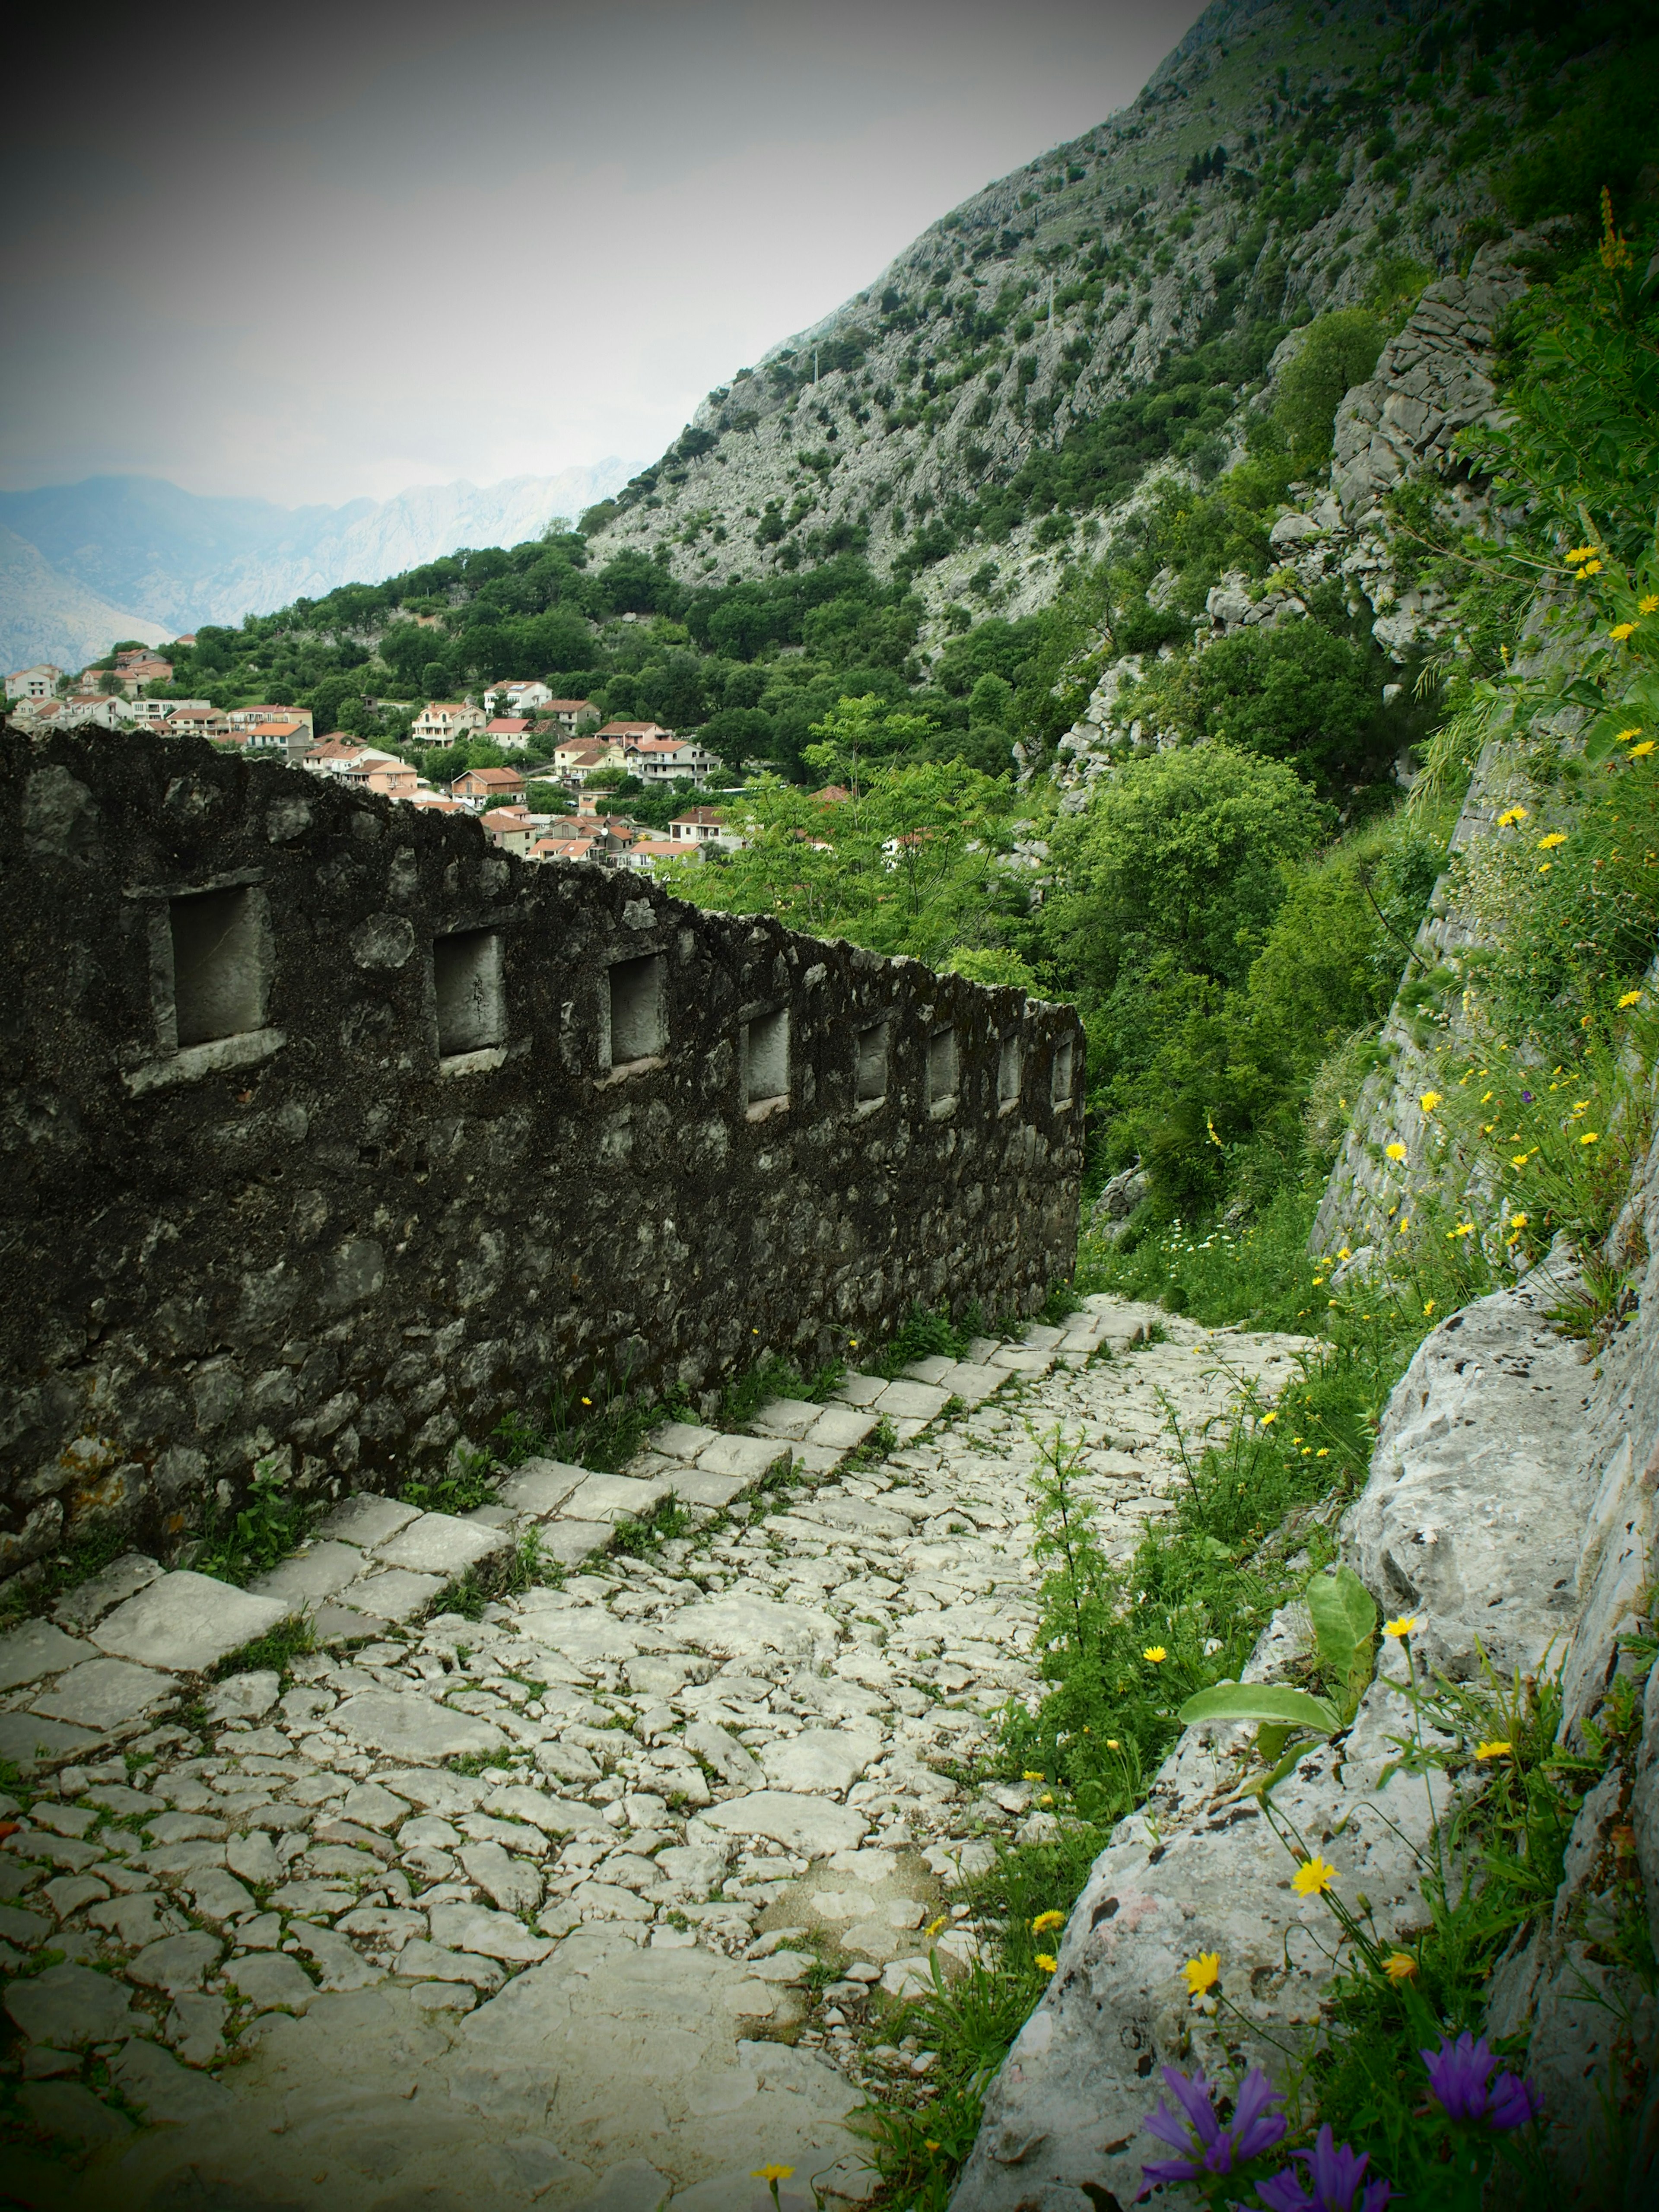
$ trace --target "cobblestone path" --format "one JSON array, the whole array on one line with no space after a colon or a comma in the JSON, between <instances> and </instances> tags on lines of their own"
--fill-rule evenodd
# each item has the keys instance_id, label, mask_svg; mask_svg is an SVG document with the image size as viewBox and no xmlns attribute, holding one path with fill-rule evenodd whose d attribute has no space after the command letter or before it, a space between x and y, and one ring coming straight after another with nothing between
<instances>
[{"instance_id":1,"label":"cobblestone path","mask_svg":"<svg viewBox=\"0 0 1659 2212\"><path fill-rule=\"evenodd\" d=\"M48 2207L362 2211L747 2212L770 2201L751 2171L769 2160L794 2167L785 2205L859 2202L872 2186L850 2116L885 2074L927 2070L927 2053L872 2041L884 2000L973 1955L976 1931L956 1890L1004 1835L1040 1835L1050 1820L1024 1787L952 1779L991 1740L999 1708L1035 1689L1031 1484L1042 1433L1079 1437L1108 1541L1127 1553L1177 1478L1165 1403L1190 1431L1223 1413L1243 1374L1272 1394L1291 1378L1298 1340L1215 1331L1098 1297L1065 1326L919 1364L896 1382L853 1374L828 1406L774 1401L740 1437L672 1424L621 1477L532 1460L477 1514L453 1518L364 1496L338 1507L311 1543L250 1593L131 1555L0 1641L0 1751L25 1777L1 1808L0 1948L9 2018L7 2200ZM489 1604L479 1620L429 1609L459 1573L490 1565L532 1525L568 1579ZM322 1644L290 1669L207 1678L224 1658L303 1607ZM605 1548L670 1487L699 1524L644 1558Z\"/></svg>"}]
</instances>

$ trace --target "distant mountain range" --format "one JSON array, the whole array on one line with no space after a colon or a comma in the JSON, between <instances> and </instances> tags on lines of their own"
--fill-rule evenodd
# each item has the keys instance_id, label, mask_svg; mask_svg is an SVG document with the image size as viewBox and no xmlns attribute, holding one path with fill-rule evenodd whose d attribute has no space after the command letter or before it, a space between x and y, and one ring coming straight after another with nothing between
<instances>
[{"instance_id":1,"label":"distant mountain range","mask_svg":"<svg viewBox=\"0 0 1659 2212\"><path fill-rule=\"evenodd\" d=\"M463 546L520 543L557 514L574 515L617 489L629 471L618 459L546 477L516 477L482 489L466 482L414 488L386 501L288 509L261 500L196 496L161 478L101 476L74 485L0 494L0 657L13 669L42 659L76 666L126 636L156 641L211 623L238 624L247 611L264 612L351 581L376 581Z\"/></svg>"}]
</instances>

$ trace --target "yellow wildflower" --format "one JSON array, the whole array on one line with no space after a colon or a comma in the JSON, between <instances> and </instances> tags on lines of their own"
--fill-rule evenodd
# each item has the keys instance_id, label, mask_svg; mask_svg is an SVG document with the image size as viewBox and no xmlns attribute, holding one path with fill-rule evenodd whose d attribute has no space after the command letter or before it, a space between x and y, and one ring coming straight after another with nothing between
<instances>
[{"instance_id":1,"label":"yellow wildflower","mask_svg":"<svg viewBox=\"0 0 1659 2212\"><path fill-rule=\"evenodd\" d=\"M1510 1216L1510 1227L1518 1229L1528 1225L1529 1216L1524 1212L1517 1212Z\"/></svg>"},{"instance_id":2,"label":"yellow wildflower","mask_svg":"<svg viewBox=\"0 0 1659 2212\"><path fill-rule=\"evenodd\" d=\"M1610 630L1608 634L1611 639L1616 641L1623 642L1632 635L1638 626L1635 622L1626 622L1614 626Z\"/></svg>"},{"instance_id":3,"label":"yellow wildflower","mask_svg":"<svg viewBox=\"0 0 1659 2212\"><path fill-rule=\"evenodd\" d=\"M1648 594L1642 597L1638 601L1638 612L1644 617L1649 616L1659 611L1659 595Z\"/></svg>"},{"instance_id":4,"label":"yellow wildflower","mask_svg":"<svg viewBox=\"0 0 1659 2212\"><path fill-rule=\"evenodd\" d=\"M1384 1149L1386 1157L1397 1162L1405 1160L1407 1154L1407 1146L1398 1141L1389 1143Z\"/></svg>"},{"instance_id":5,"label":"yellow wildflower","mask_svg":"<svg viewBox=\"0 0 1659 2212\"><path fill-rule=\"evenodd\" d=\"M1421 1109L1425 1114L1432 1112L1442 1101L1442 1094L1430 1089L1420 1095L1419 1103Z\"/></svg>"},{"instance_id":6,"label":"yellow wildflower","mask_svg":"<svg viewBox=\"0 0 1659 2212\"><path fill-rule=\"evenodd\" d=\"M1417 1617L1407 1615L1399 1617L1384 1624L1383 1632L1387 1637L1403 1639L1416 1631L1419 1626Z\"/></svg>"},{"instance_id":7,"label":"yellow wildflower","mask_svg":"<svg viewBox=\"0 0 1659 2212\"><path fill-rule=\"evenodd\" d=\"M1431 1298L1425 1302L1423 1310L1425 1316L1432 1314L1435 1309L1436 1301Z\"/></svg>"},{"instance_id":8,"label":"yellow wildflower","mask_svg":"<svg viewBox=\"0 0 1659 2212\"><path fill-rule=\"evenodd\" d=\"M1474 1752L1478 1760L1487 1760L1496 1758L1508 1755L1512 1749L1509 1741L1493 1740L1479 1743Z\"/></svg>"},{"instance_id":9,"label":"yellow wildflower","mask_svg":"<svg viewBox=\"0 0 1659 2212\"><path fill-rule=\"evenodd\" d=\"M1498 826L1516 826L1528 818L1528 809L1517 805L1507 810L1498 817Z\"/></svg>"},{"instance_id":10,"label":"yellow wildflower","mask_svg":"<svg viewBox=\"0 0 1659 2212\"><path fill-rule=\"evenodd\" d=\"M1589 544L1571 549L1565 556L1565 561L1571 564L1577 564L1593 557L1595 549Z\"/></svg>"},{"instance_id":11,"label":"yellow wildflower","mask_svg":"<svg viewBox=\"0 0 1659 2212\"><path fill-rule=\"evenodd\" d=\"M794 2171L793 2166L774 2163L769 2163L759 2169L752 2170L751 2178L760 2179L770 2184L791 2178Z\"/></svg>"},{"instance_id":12,"label":"yellow wildflower","mask_svg":"<svg viewBox=\"0 0 1659 2212\"><path fill-rule=\"evenodd\" d=\"M1419 1972L1418 1962L1410 1954L1397 1951L1391 1954L1383 1962L1383 1972L1392 1983L1398 1984L1415 1978Z\"/></svg>"},{"instance_id":13,"label":"yellow wildflower","mask_svg":"<svg viewBox=\"0 0 1659 2212\"><path fill-rule=\"evenodd\" d=\"M1651 740L1645 740L1632 747L1627 757L1631 759L1642 758L1652 754L1655 750L1655 742Z\"/></svg>"},{"instance_id":14,"label":"yellow wildflower","mask_svg":"<svg viewBox=\"0 0 1659 2212\"><path fill-rule=\"evenodd\" d=\"M948 1924L949 1915L941 1915L928 1925L925 1931L926 1937L930 1940L936 1938Z\"/></svg>"},{"instance_id":15,"label":"yellow wildflower","mask_svg":"<svg viewBox=\"0 0 1659 2212\"><path fill-rule=\"evenodd\" d=\"M1146 1648L1142 1656L1147 1662L1155 1664L1162 1663L1167 1657L1167 1652L1164 1647L1158 1645Z\"/></svg>"},{"instance_id":16,"label":"yellow wildflower","mask_svg":"<svg viewBox=\"0 0 1659 2212\"><path fill-rule=\"evenodd\" d=\"M1641 736L1641 726L1632 726L1620 731L1615 734L1615 742L1622 744Z\"/></svg>"},{"instance_id":17,"label":"yellow wildflower","mask_svg":"<svg viewBox=\"0 0 1659 2212\"><path fill-rule=\"evenodd\" d=\"M1270 1425L1279 1418L1278 1408L1262 1415L1260 1425L1264 1426Z\"/></svg>"},{"instance_id":18,"label":"yellow wildflower","mask_svg":"<svg viewBox=\"0 0 1659 2212\"><path fill-rule=\"evenodd\" d=\"M1036 1955L1035 1963L1038 1968L1045 1973L1052 1975L1057 1971L1058 1962L1056 1958L1051 1954L1041 1953Z\"/></svg>"},{"instance_id":19,"label":"yellow wildflower","mask_svg":"<svg viewBox=\"0 0 1659 2212\"><path fill-rule=\"evenodd\" d=\"M1059 1911L1051 1909L1038 1915L1030 1924L1030 1932L1038 1936L1064 1926L1065 1915Z\"/></svg>"},{"instance_id":20,"label":"yellow wildflower","mask_svg":"<svg viewBox=\"0 0 1659 2212\"><path fill-rule=\"evenodd\" d=\"M1045 1808L1052 1806L1054 1801L1052 1792L1045 1792L1038 1800L1039 1805Z\"/></svg>"},{"instance_id":21,"label":"yellow wildflower","mask_svg":"<svg viewBox=\"0 0 1659 2212\"><path fill-rule=\"evenodd\" d=\"M1639 989L1633 989L1624 994L1617 1003L1619 1010L1622 1010L1641 1002L1642 994Z\"/></svg>"},{"instance_id":22,"label":"yellow wildflower","mask_svg":"<svg viewBox=\"0 0 1659 2212\"><path fill-rule=\"evenodd\" d=\"M1581 1146L1591 1146L1599 1140L1598 1133L1590 1131L1582 1134L1579 1139Z\"/></svg>"},{"instance_id":23,"label":"yellow wildflower","mask_svg":"<svg viewBox=\"0 0 1659 2212\"><path fill-rule=\"evenodd\" d=\"M1578 572L1581 579L1587 578L1601 572L1603 565L1599 560L1590 560Z\"/></svg>"},{"instance_id":24,"label":"yellow wildflower","mask_svg":"<svg viewBox=\"0 0 1659 2212\"><path fill-rule=\"evenodd\" d=\"M1305 1898L1320 1894L1330 1887L1335 1880L1336 1869L1316 1853L1300 1867L1292 1881L1292 1887L1297 1894Z\"/></svg>"},{"instance_id":25,"label":"yellow wildflower","mask_svg":"<svg viewBox=\"0 0 1659 2212\"><path fill-rule=\"evenodd\" d=\"M1106 1739L1107 1747L1115 1752L1118 1751L1121 1747L1119 1740L1112 1739Z\"/></svg>"},{"instance_id":26,"label":"yellow wildflower","mask_svg":"<svg viewBox=\"0 0 1659 2212\"><path fill-rule=\"evenodd\" d=\"M1537 849L1543 850L1551 850L1559 846L1566 842L1566 833L1558 831L1550 833L1539 841Z\"/></svg>"},{"instance_id":27,"label":"yellow wildflower","mask_svg":"<svg viewBox=\"0 0 1659 2212\"><path fill-rule=\"evenodd\" d=\"M1187 1961L1182 1970L1188 1985L1189 1996L1194 1998L1201 1996L1216 1985L1220 1978L1218 1953L1200 1954Z\"/></svg>"}]
</instances>

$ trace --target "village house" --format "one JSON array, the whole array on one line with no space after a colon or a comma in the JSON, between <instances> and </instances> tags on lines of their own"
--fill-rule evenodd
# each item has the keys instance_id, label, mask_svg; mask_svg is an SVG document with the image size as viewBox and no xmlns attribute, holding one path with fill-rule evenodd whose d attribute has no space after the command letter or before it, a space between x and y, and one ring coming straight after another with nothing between
<instances>
[{"instance_id":1,"label":"village house","mask_svg":"<svg viewBox=\"0 0 1659 2212\"><path fill-rule=\"evenodd\" d=\"M545 832L549 817L532 816L523 805L494 808L481 816L481 825L492 845L520 857L527 857L532 847Z\"/></svg>"},{"instance_id":2,"label":"village house","mask_svg":"<svg viewBox=\"0 0 1659 2212\"><path fill-rule=\"evenodd\" d=\"M523 800L526 788L525 778L519 771L501 768L469 769L450 784L450 793L477 813L511 800Z\"/></svg>"},{"instance_id":3,"label":"village house","mask_svg":"<svg viewBox=\"0 0 1659 2212\"><path fill-rule=\"evenodd\" d=\"M244 738L249 750L292 763L302 762L314 746L310 716L302 720L286 717L259 722L240 731L233 725L232 735Z\"/></svg>"},{"instance_id":4,"label":"village house","mask_svg":"<svg viewBox=\"0 0 1659 2212\"><path fill-rule=\"evenodd\" d=\"M200 708L176 705L168 717L166 726L174 735L195 735L214 740L229 734L229 725L226 717L210 705Z\"/></svg>"},{"instance_id":5,"label":"village house","mask_svg":"<svg viewBox=\"0 0 1659 2212\"><path fill-rule=\"evenodd\" d=\"M706 750L692 739L681 739L670 732L632 740L625 745L626 764L630 771L646 783L661 783L684 779L703 785L720 766L718 757Z\"/></svg>"},{"instance_id":6,"label":"village house","mask_svg":"<svg viewBox=\"0 0 1659 2212\"><path fill-rule=\"evenodd\" d=\"M54 726L59 728L96 726L112 731L130 726L130 705L125 696L108 695L98 696L77 696L62 703Z\"/></svg>"},{"instance_id":7,"label":"village house","mask_svg":"<svg viewBox=\"0 0 1659 2212\"><path fill-rule=\"evenodd\" d=\"M671 821L668 830L670 840L683 849L701 849L706 847L735 848L742 842L726 828L721 812L708 806L698 806L680 814Z\"/></svg>"},{"instance_id":8,"label":"village house","mask_svg":"<svg viewBox=\"0 0 1659 2212\"><path fill-rule=\"evenodd\" d=\"M686 859L689 849L683 844L656 836L642 835L635 838L617 857L616 865L650 873L661 863Z\"/></svg>"},{"instance_id":9,"label":"village house","mask_svg":"<svg viewBox=\"0 0 1659 2212\"><path fill-rule=\"evenodd\" d=\"M574 734L579 723L586 719L598 724L598 711L590 700L556 698L550 696L537 708L539 719L564 734Z\"/></svg>"},{"instance_id":10,"label":"village house","mask_svg":"<svg viewBox=\"0 0 1659 2212\"><path fill-rule=\"evenodd\" d=\"M211 701L198 698L180 700L148 699L130 700L126 704L126 714L136 727L143 729L160 729L184 708L213 712Z\"/></svg>"},{"instance_id":11,"label":"village house","mask_svg":"<svg viewBox=\"0 0 1659 2212\"><path fill-rule=\"evenodd\" d=\"M483 696L483 705L491 714L527 716L543 710L551 703L552 695L548 685L540 680L518 679L498 684L486 690Z\"/></svg>"},{"instance_id":12,"label":"village house","mask_svg":"<svg viewBox=\"0 0 1659 2212\"><path fill-rule=\"evenodd\" d=\"M602 726L594 734L599 741L611 740L625 750L630 750L645 739L674 738L674 732L653 722L641 722L612 719Z\"/></svg>"},{"instance_id":13,"label":"village house","mask_svg":"<svg viewBox=\"0 0 1659 2212\"><path fill-rule=\"evenodd\" d=\"M304 758L303 765L308 772L321 775L342 776L347 767L359 759L367 749L358 741L341 732L328 733L313 747Z\"/></svg>"},{"instance_id":14,"label":"village house","mask_svg":"<svg viewBox=\"0 0 1659 2212\"><path fill-rule=\"evenodd\" d=\"M579 788L589 776L605 769L625 768L624 760L619 747L592 742L567 741L554 748L553 763L557 775Z\"/></svg>"},{"instance_id":15,"label":"village house","mask_svg":"<svg viewBox=\"0 0 1659 2212\"><path fill-rule=\"evenodd\" d=\"M198 641L197 635L193 633L182 635L172 641L174 649L181 648L192 650L196 647Z\"/></svg>"},{"instance_id":16,"label":"village house","mask_svg":"<svg viewBox=\"0 0 1659 2212\"><path fill-rule=\"evenodd\" d=\"M227 710L225 719L230 730L251 730L260 725L276 722L301 722L308 737L314 735L314 720L313 709L266 702Z\"/></svg>"},{"instance_id":17,"label":"village house","mask_svg":"<svg viewBox=\"0 0 1659 2212\"><path fill-rule=\"evenodd\" d=\"M373 748L364 748L358 760L347 764L340 772L341 781L353 787L367 789L398 799L413 799L421 783L416 769L397 757Z\"/></svg>"},{"instance_id":18,"label":"village house","mask_svg":"<svg viewBox=\"0 0 1659 2212\"><path fill-rule=\"evenodd\" d=\"M462 814L471 811L459 801L422 782L408 798L407 803L424 811L445 814Z\"/></svg>"},{"instance_id":19,"label":"village house","mask_svg":"<svg viewBox=\"0 0 1659 2212\"><path fill-rule=\"evenodd\" d=\"M118 653L110 679L123 687L130 696L136 694L141 685L171 683L173 672L173 664L160 657L149 648Z\"/></svg>"},{"instance_id":20,"label":"village house","mask_svg":"<svg viewBox=\"0 0 1659 2212\"><path fill-rule=\"evenodd\" d=\"M580 834L563 829L556 829L544 834L532 846L528 857L536 861L568 860L592 860L602 862L605 857L599 842L592 835Z\"/></svg>"},{"instance_id":21,"label":"village house","mask_svg":"<svg viewBox=\"0 0 1659 2212\"><path fill-rule=\"evenodd\" d=\"M469 702L434 702L428 703L416 718L410 732L411 742L447 746L484 727L486 718L482 709Z\"/></svg>"},{"instance_id":22,"label":"village house","mask_svg":"<svg viewBox=\"0 0 1659 2212\"><path fill-rule=\"evenodd\" d=\"M487 741L495 744L504 750L524 750L528 743L532 726L528 719L517 717L497 717L488 723L483 734Z\"/></svg>"},{"instance_id":23,"label":"village house","mask_svg":"<svg viewBox=\"0 0 1659 2212\"><path fill-rule=\"evenodd\" d=\"M52 664L38 664L9 675L6 679L6 696L9 701L27 700L46 701L54 698L58 684L62 680L64 672Z\"/></svg>"}]
</instances>

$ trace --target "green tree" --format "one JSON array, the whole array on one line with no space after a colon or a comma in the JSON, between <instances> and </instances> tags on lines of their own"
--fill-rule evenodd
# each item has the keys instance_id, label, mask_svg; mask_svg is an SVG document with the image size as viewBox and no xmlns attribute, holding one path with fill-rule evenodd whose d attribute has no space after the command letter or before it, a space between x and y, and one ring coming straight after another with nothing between
<instances>
[{"instance_id":1,"label":"green tree","mask_svg":"<svg viewBox=\"0 0 1659 2212\"><path fill-rule=\"evenodd\" d=\"M1296 465L1305 470L1322 463L1331 451L1335 411L1348 390L1370 378L1389 333L1381 319L1364 308L1346 308L1328 313L1311 324L1302 348L1281 374L1276 414L1290 441Z\"/></svg>"},{"instance_id":2,"label":"green tree","mask_svg":"<svg viewBox=\"0 0 1659 2212\"><path fill-rule=\"evenodd\" d=\"M1393 748L1381 706L1381 681L1375 655L1310 619L1249 629L1218 641L1186 663L1175 695L1188 701L1184 734L1224 741L1231 746L1291 763L1310 780L1370 781Z\"/></svg>"}]
</instances>

